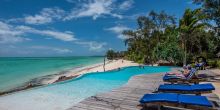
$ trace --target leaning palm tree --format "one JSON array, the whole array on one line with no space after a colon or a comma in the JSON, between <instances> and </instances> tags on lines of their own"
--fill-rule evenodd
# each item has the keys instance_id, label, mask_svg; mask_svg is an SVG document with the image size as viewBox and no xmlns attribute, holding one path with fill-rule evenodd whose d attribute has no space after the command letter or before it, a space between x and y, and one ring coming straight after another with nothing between
<instances>
[{"instance_id":1,"label":"leaning palm tree","mask_svg":"<svg viewBox=\"0 0 220 110\"><path fill-rule=\"evenodd\" d=\"M204 29L207 25L207 24L203 22L204 17L205 18L204 14L203 16L200 9L193 10L189 9L186 9L184 14L182 18L181 20L180 18L179 25L180 39L182 47L184 51L184 53L183 64L186 65L187 61L187 50L188 52L187 47L187 43L190 42L190 38L191 40L193 36L194 38L195 33L199 31L200 30L204 30Z\"/></svg>"}]
</instances>

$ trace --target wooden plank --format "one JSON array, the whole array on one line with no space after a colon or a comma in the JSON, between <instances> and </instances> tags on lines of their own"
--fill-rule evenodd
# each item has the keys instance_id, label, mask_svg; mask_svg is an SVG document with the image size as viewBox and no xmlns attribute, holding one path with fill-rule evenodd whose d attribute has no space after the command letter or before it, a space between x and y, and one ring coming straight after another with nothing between
<instances>
[{"instance_id":1,"label":"wooden plank","mask_svg":"<svg viewBox=\"0 0 220 110\"><path fill-rule=\"evenodd\" d=\"M144 74L140 75L134 76L128 81L128 83L119 88L113 89L112 91L104 93L98 94L95 96L90 97L75 105L67 110L139 110L139 108L137 106L139 103L140 98L145 94L147 93L151 93L155 91L159 85L164 83L162 80L163 74L152 74L150 75ZM206 96L210 99L217 101L217 103L220 103L218 96L214 94L210 94Z\"/></svg>"}]
</instances>

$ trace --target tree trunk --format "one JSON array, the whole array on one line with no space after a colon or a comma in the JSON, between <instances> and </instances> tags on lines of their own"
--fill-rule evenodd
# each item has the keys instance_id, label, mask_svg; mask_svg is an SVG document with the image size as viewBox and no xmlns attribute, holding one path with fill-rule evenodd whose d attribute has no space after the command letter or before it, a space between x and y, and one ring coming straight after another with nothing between
<instances>
[{"instance_id":1,"label":"tree trunk","mask_svg":"<svg viewBox=\"0 0 220 110\"><path fill-rule=\"evenodd\" d=\"M105 58L104 56L104 60L103 69L105 73Z\"/></svg>"},{"instance_id":2,"label":"tree trunk","mask_svg":"<svg viewBox=\"0 0 220 110\"><path fill-rule=\"evenodd\" d=\"M186 39L184 39L184 55L183 62L183 66L186 65L186 62L187 58L186 60L187 54L186 43Z\"/></svg>"}]
</instances>

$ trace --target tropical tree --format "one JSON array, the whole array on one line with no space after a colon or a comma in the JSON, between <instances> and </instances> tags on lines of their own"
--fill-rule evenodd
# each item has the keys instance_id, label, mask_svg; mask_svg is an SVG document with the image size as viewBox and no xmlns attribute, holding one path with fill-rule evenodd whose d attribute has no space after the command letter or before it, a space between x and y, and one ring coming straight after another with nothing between
<instances>
[{"instance_id":1,"label":"tropical tree","mask_svg":"<svg viewBox=\"0 0 220 110\"><path fill-rule=\"evenodd\" d=\"M162 35L166 27L171 26L175 26L175 17L171 16L167 14L163 11L162 11L159 13L157 13L153 11L152 10L149 14L149 18L153 21L154 25L153 33L156 37L159 44L160 44Z\"/></svg>"},{"instance_id":2,"label":"tropical tree","mask_svg":"<svg viewBox=\"0 0 220 110\"><path fill-rule=\"evenodd\" d=\"M115 58L115 52L111 49L107 51L106 55L107 59L112 60Z\"/></svg>"},{"instance_id":3,"label":"tropical tree","mask_svg":"<svg viewBox=\"0 0 220 110\"><path fill-rule=\"evenodd\" d=\"M176 25L176 18L167 14L163 11L159 13L152 11L146 16L141 16L137 18L137 23L138 27L134 30L124 30L123 35L127 36L125 40L125 45L127 46L127 50L123 55L130 60L140 63L144 63L151 64L159 60L166 60L173 63L177 65L189 63L190 59L199 55L203 55L204 57L209 58L213 57L220 49L220 39L214 35L217 33L211 28L207 21L207 15L203 13L203 9L198 9L192 10L190 9L186 9L183 16L179 21L179 25ZM115 55L118 55L117 51Z\"/></svg>"},{"instance_id":4,"label":"tropical tree","mask_svg":"<svg viewBox=\"0 0 220 110\"><path fill-rule=\"evenodd\" d=\"M128 36L126 40L125 39L125 44L128 45L128 49L127 56L132 60L134 60L141 63L153 63L155 60L152 54L153 54L153 48L157 46L157 44L164 41L163 35L164 33L165 28L168 26L175 25L175 22L174 17L168 15L163 11L159 13L157 13L153 11L152 10L148 16L142 16L138 17L137 21L138 25L138 29L136 30L128 30L123 32L124 35Z\"/></svg>"},{"instance_id":5,"label":"tropical tree","mask_svg":"<svg viewBox=\"0 0 220 110\"><path fill-rule=\"evenodd\" d=\"M202 9L197 9L193 10L189 9L186 9L184 14L182 18L180 19L179 24L179 30L181 45L184 51L184 55L183 64L186 65L187 61L187 53L188 53L190 49L188 45L192 46L193 45L195 44L195 40L196 40L195 36L199 31L204 30L207 25L207 24L202 21L203 19L204 21L205 16L202 15L201 10Z\"/></svg>"},{"instance_id":6,"label":"tropical tree","mask_svg":"<svg viewBox=\"0 0 220 110\"><path fill-rule=\"evenodd\" d=\"M181 47L180 49L179 42L178 33L179 35L179 33L177 28L175 27L167 27L165 30L164 35L166 38L166 40L160 44L159 44L155 47L153 52L153 56L160 60L160 59L168 61L176 65L178 65L182 64L183 55L183 51Z\"/></svg>"},{"instance_id":7,"label":"tropical tree","mask_svg":"<svg viewBox=\"0 0 220 110\"><path fill-rule=\"evenodd\" d=\"M219 37L220 35L220 0L194 0L195 3L202 4L202 10L207 16L207 17L210 21L214 21L216 25L217 26L214 26L216 31L217 31Z\"/></svg>"}]
</instances>

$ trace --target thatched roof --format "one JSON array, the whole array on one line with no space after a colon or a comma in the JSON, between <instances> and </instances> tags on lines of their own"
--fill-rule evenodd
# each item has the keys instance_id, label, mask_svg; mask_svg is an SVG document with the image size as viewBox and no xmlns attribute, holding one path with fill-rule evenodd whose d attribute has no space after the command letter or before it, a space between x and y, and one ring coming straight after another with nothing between
<instances>
[{"instance_id":1,"label":"thatched roof","mask_svg":"<svg viewBox=\"0 0 220 110\"><path fill-rule=\"evenodd\" d=\"M158 62L157 60L157 64L162 63L171 63L169 61L163 60L159 60Z\"/></svg>"},{"instance_id":2,"label":"thatched roof","mask_svg":"<svg viewBox=\"0 0 220 110\"><path fill-rule=\"evenodd\" d=\"M157 61L157 64L160 66L171 66L175 65L171 62L164 60L161 60Z\"/></svg>"}]
</instances>

